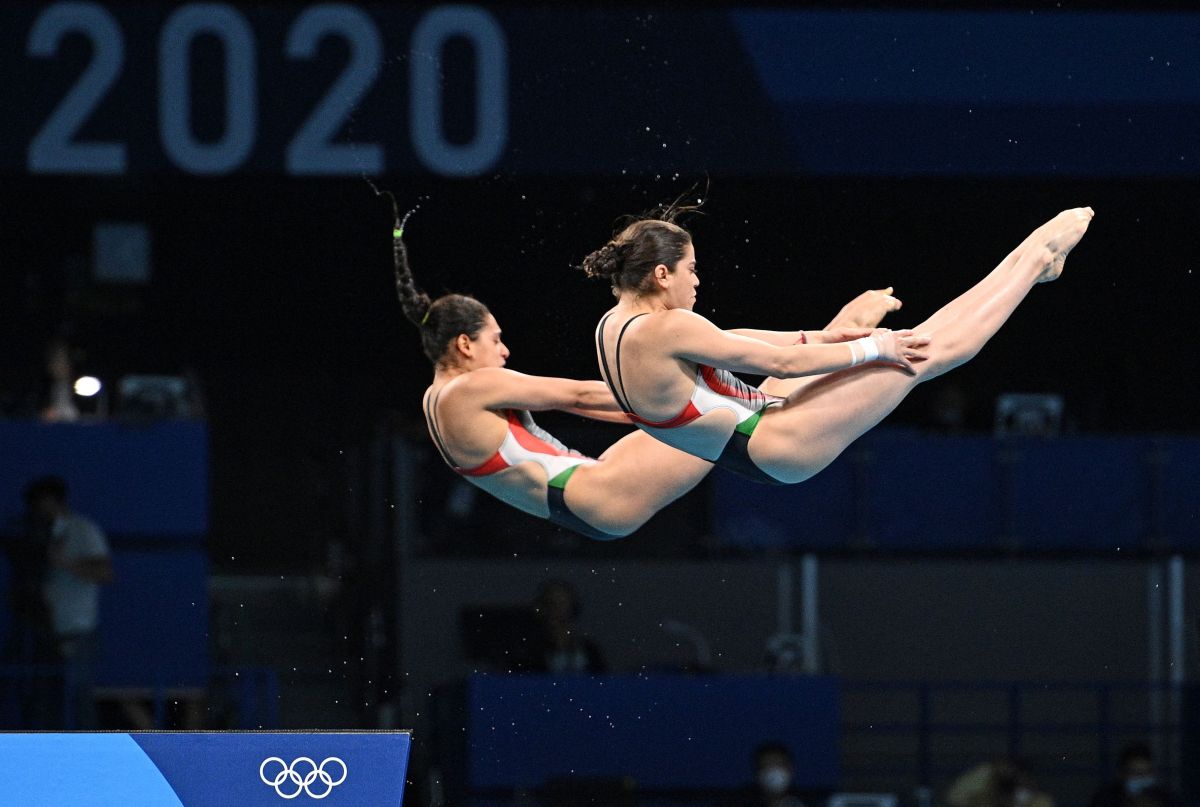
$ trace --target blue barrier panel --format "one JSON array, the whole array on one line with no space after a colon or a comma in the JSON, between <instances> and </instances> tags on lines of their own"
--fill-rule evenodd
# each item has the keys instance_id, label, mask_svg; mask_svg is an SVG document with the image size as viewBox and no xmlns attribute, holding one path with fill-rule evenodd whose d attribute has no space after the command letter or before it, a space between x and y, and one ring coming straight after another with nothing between
<instances>
[{"instance_id":1,"label":"blue barrier panel","mask_svg":"<svg viewBox=\"0 0 1200 807\"><path fill-rule=\"evenodd\" d=\"M70 488L72 508L96 521L107 533L134 536L195 538L206 533L208 524L208 469L207 428L203 421L160 421L144 424L125 424L114 422L75 424L47 424L19 421L0 421L0 529L20 518L23 511L22 492L32 477L53 473L65 478Z\"/></svg>"},{"instance_id":2,"label":"blue barrier panel","mask_svg":"<svg viewBox=\"0 0 1200 807\"><path fill-rule=\"evenodd\" d=\"M814 549L841 548L855 527L854 502L855 470L852 456L844 455L814 477L800 485L768 487L719 468L714 469L713 522L716 533L729 545L749 550L786 550L801 546Z\"/></svg>"},{"instance_id":3,"label":"blue barrier panel","mask_svg":"<svg viewBox=\"0 0 1200 807\"><path fill-rule=\"evenodd\" d=\"M1147 440L1078 437L1066 439L1015 438L1004 442L1001 449L1013 452L1012 488L1013 538L1021 548L1056 549L1131 550L1141 548L1148 526L1146 519L1149 489L1147 460L1150 445Z\"/></svg>"},{"instance_id":4,"label":"blue barrier panel","mask_svg":"<svg viewBox=\"0 0 1200 807\"><path fill-rule=\"evenodd\" d=\"M150 551L117 550L113 553L114 582L102 589L100 630L101 654L97 671L97 684L106 687L205 687L210 679L209 639L208 557L201 548Z\"/></svg>"},{"instance_id":5,"label":"blue barrier panel","mask_svg":"<svg viewBox=\"0 0 1200 807\"><path fill-rule=\"evenodd\" d=\"M1167 544L1181 549L1200 550L1200 439L1161 440L1160 447L1163 457L1159 480L1162 492L1161 507L1162 530Z\"/></svg>"},{"instance_id":6,"label":"blue barrier panel","mask_svg":"<svg viewBox=\"0 0 1200 807\"><path fill-rule=\"evenodd\" d=\"M1001 531L1000 477L994 449L994 439L981 437L948 437L896 432L880 432L864 438L858 449L863 455L868 518L866 536L870 548L894 549L920 546L929 550L954 549L983 549L995 547Z\"/></svg>"},{"instance_id":7,"label":"blue barrier panel","mask_svg":"<svg viewBox=\"0 0 1200 807\"><path fill-rule=\"evenodd\" d=\"M162 549L144 550L113 549L114 582L101 588L100 637L100 656L97 661L96 684L101 687L190 688L207 686L210 676L209 639L208 557L204 550L171 544ZM12 575L9 561L0 553L0 603L6 603L11 593ZM13 624L10 608L2 607L0 611L0 646L5 646L13 630L21 627ZM12 661L28 660L19 656Z\"/></svg>"},{"instance_id":8,"label":"blue barrier panel","mask_svg":"<svg viewBox=\"0 0 1200 807\"><path fill-rule=\"evenodd\" d=\"M800 485L768 489L727 474L713 473L713 525L722 544L748 549L770 548L791 550L872 549L917 551L1046 550L1103 552L1139 550L1200 551L1200 439L1074 436L1053 438L960 436L950 437L882 429L864 437L825 471Z\"/></svg>"},{"instance_id":9,"label":"blue barrier panel","mask_svg":"<svg viewBox=\"0 0 1200 807\"><path fill-rule=\"evenodd\" d=\"M12 587L13 579L11 564L1 551L0 553L0 601L3 605L0 609L0 647L7 647L13 627Z\"/></svg>"},{"instance_id":10,"label":"blue barrier panel","mask_svg":"<svg viewBox=\"0 0 1200 807\"><path fill-rule=\"evenodd\" d=\"M271 733L203 732L142 733L0 734L0 772L3 776L5 803L32 805L95 805L99 807L208 807L218 805L254 806L319 801L325 805L401 805L410 745L408 732Z\"/></svg>"},{"instance_id":11,"label":"blue barrier panel","mask_svg":"<svg viewBox=\"0 0 1200 807\"><path fill-rule=\"evenodd\" d=\"M747 783L753 750L764 741L780 741L790 748L796 763L795 778L798 788L835 789L839 783L840 688L837 679L821 677L703 676L475 676L468 681L468 781L473 790L536 788L557 777L632 777L640 788L652 790L736 788Z\"/></svg>"}]
</instances>

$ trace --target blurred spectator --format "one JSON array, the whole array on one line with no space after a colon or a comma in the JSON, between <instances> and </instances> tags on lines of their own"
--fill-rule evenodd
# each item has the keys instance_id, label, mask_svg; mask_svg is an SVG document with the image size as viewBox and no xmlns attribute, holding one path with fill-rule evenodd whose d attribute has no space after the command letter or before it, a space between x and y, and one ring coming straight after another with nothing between
<instances>
[{"instance_id":1,"label":"blurred spectator","mask_svg":"<svg viewBox=\"0 0 1200 807\"><path fill-rule=\"evenodd\" d=\"M23 664L53 662L57 660L49 611L43 593L47 572L50 523L34 514L32 505L28 501L25 516L19 528L5 533L4 552L9 564L11 576L9 601L12 624L5 646L4 659L8 663Z\"/></svg>"},{"instance_id":2,"label":"blurred spectator","mask_svg":"<svg viewBox=\"0 0 1200 807\"><path fill-rule=\"evenodd\" d=\"M1014 760L1002 759L977 766L963 774L952 784L946 796L946 802L952 807L1054 807L1054 800L1047 794L1040 791L1022 764Z\"/></svg>"},{"instance_id":3,"label":"blurred spectator","mask_svg":"<svg viewBox=\"0 0 1200 807\"><path fill-rule=\"evenodd\" d=\"M726 803L726 807L805 807L794 789L794 763L790 752L786 746L780 743L770 742L759 746L755 751L753 758L755 781L753 785L731 797Z\"/></svg>"},{"instance_id":4,"label":"blurred spectator","mask_svg":"<svg viewBox=\"0 0 1200 807\"><path fill-rule=\"evenodd\" d=\"M202 420L207 417L207 411L206 398L200 374L197 368L189 365L182 370L182 377L186 385L187 397L185 409L187 417Z\"/></svg>"},{"instance_id":5,"label":"blurred spectator","mask_svg":"<svg viewBox=\"0 0 1200 807\"><path fill-rule=\"evenodd\" d=\"M68 422L78 420L80 413L75 403L73 386L74 378L69 346L65 340L57 339L49 343L46 350L46 369L49 385L40 413L42 419L47 422Z\"/></svg>"},{"instance_id":6,"label":"blurred spectator","mask_svg":"<svg viewBox=\"0 0 1200 807\"><path fill-rule=\"evenodd\" d=\"M67 484L58 476L47 476L32 481L26 491L26 500L32 519L48 538L46 557L47 564L42 590L58 659L63 662L73 698L71 705L76 728L94 728L96 723L92 694L93 674L98 650L97 643L100 585L111 582L113 575L109 549L104 533L93 521L69 510Z\"/></svg>"},{"instance_id":7,"label":"blurred spectator","mask_svg":"<svg viewBox=\"0 0 1200 807\"><path fill-rule=\"evenodd\" d=\"M1174 801L1172 796L1159 780L1153 755L1147 744L1139 742L1126 745L1119 757L1119 779L1096 792L1091 801L1091 807L1171 807Z\"/></svg>"},{"instance_id":8,"label":"blurred spectator","mask_svg":"<svg viewBox=\"0 0 1200 807\"><path fill-rule=\"evenodd\" d=\"M552 580L542 584L534 603L534 612L541 629L531 640L531 671L554 673L603 673L606 667L601 651L594 641L579 632L576 623L583 607L574 588L564 581Z\"/></svg>"},{"instance_id":9,"label":"blurred spectator","mask_svg":"<svg viewBox=\"0 0 1200 807\"><path fill-rule=\"evenodd\" d=\"M952 381L941 386L935 391L930 411L933 429L950 434L960 434L967 430L968 409L970 402L966 390L958 383Z\"/></svg>"}]
</instances>

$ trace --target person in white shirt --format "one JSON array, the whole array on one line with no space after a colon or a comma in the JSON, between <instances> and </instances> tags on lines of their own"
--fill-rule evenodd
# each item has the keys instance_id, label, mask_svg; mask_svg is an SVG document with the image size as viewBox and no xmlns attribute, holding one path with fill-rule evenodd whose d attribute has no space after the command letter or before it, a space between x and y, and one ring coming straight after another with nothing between
<instances>
[{"instance_id":1,"label":"person in white shirt","mask_svg":"<svg viewBox=\"0 0 1200 807\"><path fill-rule=\"evenodd\" d=\"M26 498L33 516L48 525L47 570L42 586L42 595L48 610L60 660L65 664L71 700L68 721L78 728L93 728L96 722L92 693L93 672L97 655L100 587L112 581L113 573L109 547L104 533L94 521L69 510L67 484L58 476L46 476L33 481L27 489Z\"/></svg>"}]
</instances>

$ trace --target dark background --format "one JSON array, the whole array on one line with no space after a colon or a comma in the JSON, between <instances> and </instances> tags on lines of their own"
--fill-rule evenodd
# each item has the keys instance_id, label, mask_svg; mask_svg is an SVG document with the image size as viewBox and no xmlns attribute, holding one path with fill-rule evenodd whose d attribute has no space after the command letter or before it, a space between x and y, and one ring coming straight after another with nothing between
<instances>
[{"instance_id":1,"label":"dark background","mask_svg":"<svg viewBox=\"0 0 1200 807\"><path fill-rule=\"evenodd\" d=\"M339 483L342 453L369 432L384 410L419 429L419 398L431 372L391 290L390 209L362 180L202 181L174 179L136 180L137 189L79 180L22 180L4 184L10 241L4 261L3 379L36 382L36 357L55 323L46 308L64 311L72 336L88 350L83 368L98 375L195 369L204 383L212 434L213 556L278 557L294 531L318 516L313 492ZM969 392L971 426L988 428L994 396L1003 391L1062 392L1072 427L1088 432L1185 431L1194 425L1197 366L1194 332L1196 183L1179 181L755 180L716 177L705 210L693 223L702 281L698 310L724 327L818 328L861 289L893 285L906 306L888 324L912 325L993 266L1033 228L1061 208L1090 203L1098 216L1059 283L1037 288L985 351L951 378ZM407 229L416 278L432 293L452 290L475 294L492 308L504 330L512 368L540 374L595 378L590 332L611 298L572 267L607 238L618 215L645 209L688 188L683 182L573 182L492 180L446 183L382 178L403 200L427 198ZM154 233L155 281L139 291L91 289L72 282L89 247L87 220L133 218L148 220ZM930 394L948 377L914 393L892 417L895 423L923 423ZM551 429L574 419L547 417Z\"/></svg>"}]
</instances>

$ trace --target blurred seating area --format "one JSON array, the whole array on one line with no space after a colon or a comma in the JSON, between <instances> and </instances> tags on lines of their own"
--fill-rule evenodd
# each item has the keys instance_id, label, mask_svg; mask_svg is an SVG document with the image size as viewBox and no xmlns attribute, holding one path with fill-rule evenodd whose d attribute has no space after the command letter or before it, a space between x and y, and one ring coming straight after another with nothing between
<instances>
[{"instance_id":1,"label":"blurred seating area","mask_svg":"<svg viewBox=\"0 0 1200 807\"><path fill-rule=\"evenodd\" d=\"M204 543L208 527L208 434L203 420L45 422L12 420L0 422L0 515L0 597L7 606L0 613L0 645L6 649L0 668L0 718L8 729L258 727L278 724L275 673L268 669L236 669L214 661L209 557ZM109 566L88 631L96 633L95 657L82 681L70 655L57 651L72 629L49 625L42 599L54 605L48 586L65 586L68 601L88 583L69 571L57 571L55 555L62 541L51 529L42 533L29 491L38 480L55 480L61 487L63 512L97 527L101 543L93 552Z\"/></svg>"},{"instance_id":2,"label":"blurred seating area","mask_svg":"<svg viewBox=\"0 0 1200 807\"><path fill-rule=\"evenodd\" d=\"M1174 602L1189 585L1185 561L1197 539L1186 480L1198 461L1196 440L1182 437L937 436L892 429L867 436L812 483L762 495L722 473L691 497L704 514L679 541L670 513L606 556L515 512L475 526L478 516L451 486L438 508L417 506L424 486L443 484L421 445L383 432L363 447L354 523L363 540L311 575L215 574L209 566L208 431L199 419L0 423L0 514L8 550L30 525L22 496L32 478L60 472L70 490L70 506L101 525L111 547L112 581L101 587L98 660L90 692L100 726L113 728L412 727L416 732L413 798L428 804L679 804L863 807L960 807L947 796L957 777L987 759L1014 759L1059 805L1080 805L1122 770L1122 749L1144 738L1155 755L1155 781L1187 794L1200 739L1200 707L1186 675L1176 673ZM0 671L0 720L6 729L77 726L71 667L33 656L19 609L8 608L0 624L8 654ZM920 466L930 521L888 506L910 494L892 485L897 469ZM773 748L787 752L762 781L788 781L784 792L766 793L753 761ZM7 552L0 590L9 604L22 581ZM452 535L482 534L489 526L497 544L477 551ZM978 801L978 807L1031 807L1013 788L1010 801ZM51 690L60 712L31 709Z\"/></svg>"}]
</instances>

